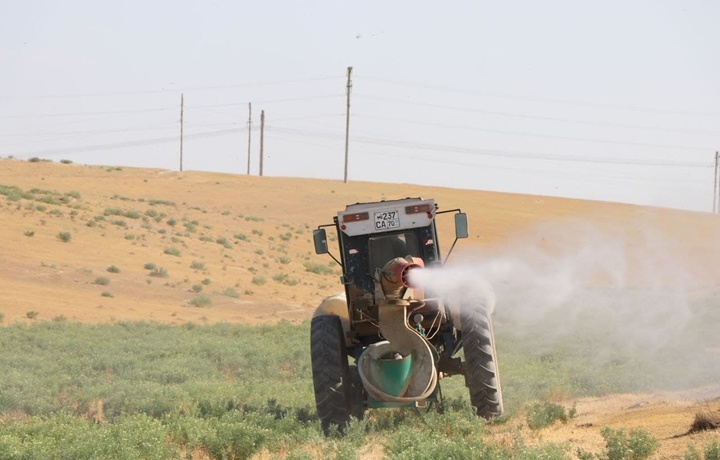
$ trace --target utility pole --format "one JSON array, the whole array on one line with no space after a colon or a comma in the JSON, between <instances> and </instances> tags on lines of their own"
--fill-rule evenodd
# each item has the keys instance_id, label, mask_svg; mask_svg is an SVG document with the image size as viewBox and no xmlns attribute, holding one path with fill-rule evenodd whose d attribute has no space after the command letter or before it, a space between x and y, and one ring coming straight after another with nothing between
<instances>
[{"instance_id":1,"label":"utility pole","mask_svg":"<svg viewBox=\"0 0 720 460\"><path fill-rule=\"evenodd\" d=\"M264 149L264 131L265 119L264 110L261 110L260 129L260 148L259 171L259 176L263 177L263 171Z\"/></svg>"},{"instance_id":2,"label":"utility pole","mask_svg":"<svg viewBox=\"0 0 720 460\"><path fill-rule=\"evenodd\" d=\"M714 183L713 204L713 213L718 213L718 188L719 176L720 152L716 150L715 155Z\"/></svg>"},{"instance_id":3,"label":"utility pole","mask_svg":"<svg viewBox=\"0 0 720 460\"><path fill-rule=\"evenodd\" d=\"M184 95L185 94L181 93L180 114L180 158L179 169L182 173L183 169L183 128L184 120L183 122L184 116Z\"/></svg>"},{"instance_id":4,"label":"utility pole","mask_svg":"<svg viewBox=\"0 0 720 460\"><path fill-rule=\"evenodd\" d=\"M351 75L352 77L352 67L348 67L347 70L346 102L346 121L345 144L345 151L344 174L344 183L348 183L348 162L349 140L350 107L350 99L352 84Z\"/></svg>"},{"instance_id":5,"label":"utility pole","mask_svg":"<svg viewBox=\"0 0 720 460\"><path fill-rule=\"evenodd\" d=\"M248 103L249 107L248 128L248 142L247 165L247 175L251 174L250 173L250 168L251 146L251 141L252 119L252 106L251 102Z\"/></svg>"}]
</instances>

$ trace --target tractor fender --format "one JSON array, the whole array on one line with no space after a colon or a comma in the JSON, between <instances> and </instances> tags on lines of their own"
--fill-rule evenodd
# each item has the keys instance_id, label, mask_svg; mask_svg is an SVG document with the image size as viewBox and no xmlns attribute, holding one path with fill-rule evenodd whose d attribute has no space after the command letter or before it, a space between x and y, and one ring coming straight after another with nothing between
<instances>
[{"instance_id":1,"label":"tractor fender","mask_svg":"<svg viewBox=\"0 0 720 460\"><path fill-rule=\"evenodd\" d=\"M338 316L340 319L344 334L345 340L345 344L348 348L353 345L351 340L347 337L350 330L350 322L346 296L345 292L339 292L325 298L314 311L312 318L325 315L331 315Z\"/></svg>"}]
</instances>

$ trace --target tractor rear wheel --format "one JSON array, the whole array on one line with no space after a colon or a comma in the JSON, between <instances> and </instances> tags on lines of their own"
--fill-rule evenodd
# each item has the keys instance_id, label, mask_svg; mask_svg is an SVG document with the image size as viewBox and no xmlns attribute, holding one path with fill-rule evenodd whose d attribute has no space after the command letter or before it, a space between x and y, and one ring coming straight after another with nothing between
<instances>
[{"instance_id":1,"label":"tractor rear wheel","mask_svg":"<svg viewBox=\"0 0 720 460\"><path fill-rule=\"evenodd\" d=\"M332 315L321 315L313 318L311 324L311 357L314 389L317 411L322 423L322 428L326 435L334 424L341 432L350 419L352 398L351 394L353 385L349 369L343 334L343 328L339 317Z\"/></svg>"},{"instance_id":2,"label":"tractor rear wheel","mask_svg":"<svg viewBox=\"0 0 720 460\"><path fill-rule=\"evenodd\" d=\"M503 411L502 395L496 354L492 321L490 315L483 306L464 306L461 315L461 326L464 355L465 375L466 385L469 389L471 404L476 410L477 415L487 419L502 415Z\"/></svg>"}]
</instances>

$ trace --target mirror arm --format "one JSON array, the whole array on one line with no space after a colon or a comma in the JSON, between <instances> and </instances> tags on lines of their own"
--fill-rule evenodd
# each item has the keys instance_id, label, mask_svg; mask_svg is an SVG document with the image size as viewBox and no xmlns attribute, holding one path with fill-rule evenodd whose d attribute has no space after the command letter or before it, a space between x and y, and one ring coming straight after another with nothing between
<instances>
[{"instance_id":1,"label":"mirror arm","mask_svg":"<svg viewBox=\"0 0 720 460\"><path fill-rule=\"evenodd\" d=\"M458 238L456 237L453 242L442 264L445 265L451 254L458 240Z\"/></svg>"}]
</instances>

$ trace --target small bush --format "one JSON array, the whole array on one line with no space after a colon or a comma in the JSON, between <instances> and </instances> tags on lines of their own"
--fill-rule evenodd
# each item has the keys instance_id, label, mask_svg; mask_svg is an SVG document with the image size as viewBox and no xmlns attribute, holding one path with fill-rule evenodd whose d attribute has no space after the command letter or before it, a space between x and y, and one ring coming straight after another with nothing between
<instances>
[{"instance_id":1,"label":"small bush","mask_svg":"<svg viewBox=\"0 0 720 460\"><path fill-rule=\"evenodd\" d=\"M190 267L195 270L203 270L205 267L205 263L200 261L193 261Z\"/></svg>"},{"instance_id":2,"label":"small bush","mask_svg":"<svg viewBox=\"0 0 720 460\"><path fill-rule=\"evenodd\" d=\"M112 293L108 291L103 291L101 294L102 298L103 297L113 298L114 297Z\"/></svg>"},{"instance_id":3,"label":"small bush","mask_svg":"<svg viewBox=\"0 0 720 460\"><path fill-rule=\"evenodd\" d=\"M204 285L208 285L211 284L211 280L207 278L205 279L204 279L200 282Z\"/></svg>"},{"instance_id":4,"label":"small bush","mask_svg":"<svg viewBox=\"0 0 720 460\"><path fill-rule=\"evenodd\" d=\"M717 441L713 441L713 442L705 446L704 450L704 454L705 460L720 460L720 445Z\"/></svg>"},{"instance_id":5,"label":"small bush","mask_svg":"<svg viewBox=\"0 0 720 460\"><path fill-rule=\"evenodd\" d=\"M212 301L210 297L206 295L201 295L199 296L194 298L189 302L192 306L197 307L207 307L211 305Z\"/></svg>"},{"instance_id":6,"label":"small bush","mask_svg":"<svg viewBox=\"0 0 720 460\"><path fill-rule=\"evenodd\" d=\"M232 248L232 244L224 237L223 237L216 239L216 243L221 245L227 249L231 249Z\"/></svg>"},{"instance_id":7,"label":"small bush","mask_svg":"<svg viewBox=\"0 0 720 460\"><path fill-rule=\"evenodd\" d=\"M175 226L177 222L175 219L171 218L166 221L167 225L171 226Z\"/></svg>"},{"instance_id":8,"label":"small bush","mask_svg":"<svg viewBox=\"0 0 720 460\"><path fill-rule=\"evenodd\" d=\"M283 241L287 241L291 239L292 239L292 234L289 232L287 232L287 233L279 235L279 236Z\"/></svg>"},{"instance_id":9,"label":"small bush","mask_svg":"<svg viewBox=\"0 0 720 460\"><path fill-rule=\"evenodd\" d=\"M25 231L24 234L25 236L30 237L34 236L35 232L33 231L27 230L29 231Z\"/></svg>"},{"instance_id":10,"label":"small bush","mask_svg":"<svg viewBox=\"0 0 720 460\"><path fill-rule=\"evenodd\" d=\"M252 278L252 283L256 285L264 285L266 282L266 278L262 276L258 275Z\"/></svg>"},{"instance_id":11,"label":"small bush","mask_svg":"<svg viewBox=\"0 0 720 460\"><path fill-rule=\"evenodd\" d=\"M173 247L169 247L164 249L164 254L173 255L173 256L180 257L181 255L181 251L178 249Z\"/></svg>"},{"instance_id":12,"label":"small bush","mask_svg":"<svg viewBox=\"0 0 720 460\"><path fill-rule=\"evenodd\" d=\"M544 402L546 403L535 403L530 408L527 415L527 422L529 427L534 430L540 429L551 425L558 420L566 423L570 417L566 412L564 407L554 403ZM574 409L570 411L574 414Z\"/></svg>"},{"instance_id":13,"label":"small bush","mask_svg":"<svg viewBox=\"0 0 720 460\"><path fill-rule=\"evenodd\" d=\"M72 160L66 159L61 159L60 162L62 164L71 164L73 163Z\"/></svg>"},{"instance_id":14,"label":"small bush","mask_svg":"<svg viewBox=\"0 0 720 460\"><path fill-rule=\"evenodd\" d=\"M99 277L95 279L94 284L102 285L104 286L110 284L110 279L106 277Z\"/></svg>"},{"instance_id":15,"label":"small bush","mask_svg":"<svg viewBox=\"0 0 720 460\"><path fill-rule=\"evenodd\" d=\"M203 286L199 284L196 284L192 286L192 290L197 293L201 292L203 290Z\"/></svg>"},{"instance_id":16,"label":"small bush","mask_svg":"<svg viewBox=\"0 0 720 460\"><path fill-rule=\"evenodd\" d=\"M222 291L222 295L233 298L239 298L239 293L234 289L232 288L228 288Z\"/></svg>"},{"instance_id":17,"label":"small bush","mask_svg":"<svg viewBox=\"0 0 720 460\"><path fill-rule=\"evenodd\" d=\"M327 275L334 274L335 270L327 265L308 261L303 264L307 272L309 272L321 275Z\"/></svg>"},{"instance_id":18,"label":"small bush","mask_svg":"<svg viewBox=\"0 0 720 460\"><path fill-rule=\"evenodd\" d=\"M236 233L238 234L234 234L234 238L238 239L239 240L243 241L247 240L247 235L246 235L243 233Z\"/></svg>"},{"instance_id":19,"label":"small bush","mask_svg":"<svg viewBox=\"0 0 720 460\"><path fill-rule=\"evenodd\" d=\"M164 278L168 277L168 273L166 269L161 267L158 267L154 268L150 271L149 276L161 278Z\"/></svg>"},{"instance_id":20,"label":"small bush","mask_svg":"<svg viewBox=\"0 0 720 460\"><path fill-rule=\"evenodd\" d=\"M279 274L274 276L271 278L275 281L288 286L294 286L298 284L298 280L292 279L286 274Z\"/></svg>"},{"instance_id":21,"label":"small bush","mask_svg":"<svg viewBox=\"0 0 720 460\"><path fill-rule=\"evenodd\" d=\"M156 264L152 263L153 262L149 262L145 264L144 265L144 269L151 270L157 269L156 268Z\"/></svg>"},{"instance_id":22,"label":"small bush","mask_svg":"<svg viewBox=\"0 0 720 460\"><path fill-rule=\"evenodd\" d=\"M29 311L24 315L29 319L35 319L39 316L39 312L35 311Z\"/></svg>"},{"instance_id":23,"label":"small bush","mask_svg":"<svg viewBox=\"0 0 720 460\"><path fill-rule=\"evenodd\" d=\"M120 273L121 269L114 265L112 265L107 268L107 270L108 272L113 273Z\"/></svg>"},{"instance_id":24,"label":"small bush","mask_svg":"<svg viewBox=\"0 0 720 460\"><path fill-rule=\"evenodd\" d=\"M643 429L634 429L630 430L629 434L623 429L616 430L606 427L601 430L601 434L606 443L607 450L606 455L608 460L641 460L649 458L655 452L659 446L659 441Z\"/></svg>"},{"instance_id":25,"label":"small bush","mask_svg":"<svg viewBox=\"0 0 720 460\"><path fill-rule=\"evenodd\" d=\"M259 236L263 236L264 232L262 230L254 229L252 230L252 234Z\"/></svg>"},{"instance_id":26,"label":"small bush","mask_svg":"<svg viewBox=\"0 0 720 460\"><path fill-rule=\"evenodd\" d=\"M70 242L72 237L72 235L68 232L61 232L57 234L57 238L63 242Z\"/></svg>"}]
</instances>

